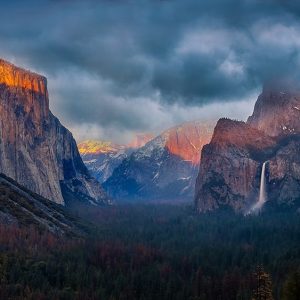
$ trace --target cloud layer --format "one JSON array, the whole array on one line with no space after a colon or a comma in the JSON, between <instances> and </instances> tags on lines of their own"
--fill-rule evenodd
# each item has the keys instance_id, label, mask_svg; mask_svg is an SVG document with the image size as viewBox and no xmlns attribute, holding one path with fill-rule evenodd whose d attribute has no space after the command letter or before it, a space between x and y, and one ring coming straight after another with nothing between
<instances>
[{"instance_id":1,"label":"cloud layer","mask_svg":"<svg viewBox=\"0 0 300 300\"><path fill-rule=\"evenodd\" d=\"M246 0L118 0L90 0L86 1L72 0L31 0L25 1L15 0L1 5L0 56L16 63L44 74L48 77L52 109L73 132L78 139L92 138L111 138L116 141L128 139L134 132L145 131L158 132L174 124L193 119L214 118L224 115L243 119L249 112L263 82L279 77L294 76L298 81L300 66L299 52L300 46L300 5L296 1Z\"/></svg>"}]
</instances>

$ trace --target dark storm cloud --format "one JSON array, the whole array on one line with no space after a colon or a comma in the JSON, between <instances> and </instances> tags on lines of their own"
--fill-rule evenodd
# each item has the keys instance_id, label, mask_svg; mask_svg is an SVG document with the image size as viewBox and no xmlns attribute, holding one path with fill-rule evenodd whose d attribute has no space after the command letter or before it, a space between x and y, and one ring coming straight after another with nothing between
<instances>
[{"instance_id":1,"label":"dark storm cloud","mask_svg":"<svg viewBox=\"0 0 300 300\"><path fill-rule=\"evenodd\" d=\"M6 58L45 74L49 77L50 89L55 97L52 101L53 109L72 127L79 124L92 124L104 130L127 133L136 130L160 130L159 126L163 126L188 118L190 106L196 110L200 107L212 103L225 103L247 98L260 88L263 82L277 76L290 76L299 77L300 63L299 57L300 41L300 6L296 1L246 0L152 0L102 1L98 0L78 1L65 0L39 1L33 0L23 1L14 0L1 3L0 55ZM167 118L169 122L164 122L157 118ZM162 125L153 126L155 122ZM175 110L179 115L177 119ZM186 110L186 115L181 111ZM167 112L175 114L171 116Z\"/></svg>"}]
</instances>

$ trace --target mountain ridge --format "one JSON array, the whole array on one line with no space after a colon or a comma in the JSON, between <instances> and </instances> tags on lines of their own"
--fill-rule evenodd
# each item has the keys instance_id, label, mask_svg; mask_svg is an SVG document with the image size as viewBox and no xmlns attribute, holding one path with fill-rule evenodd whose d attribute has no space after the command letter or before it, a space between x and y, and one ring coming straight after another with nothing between
<instances>
[{"instance_id":1,"label":"mountain ridge","mask_svg":"<svg viewBox=\"0 0 300 300\"><path fill-rule=\"evenodd\" d=\"M122 161L130 155L134 150L139 148L143 146L153 138L153 135L149 133L145 134L139 133L127 144L117 144L110 141L94 140L90 140L84 141L78 144L78 148L82 158L85 164L89 170L97 180L101 183L105 182L112 174L114 169L120 165Z\"/></svg>"},{"instance_id":2,"label":"mountain ridge","mask_svg":"<svg viewBox=\"0 0 300 300\"><path fill-rule=\"evenodd\" d=\"M123 160L121 164L113 171L112 176L105 181L103 185L109 195L120 200L145 200L192 199L194 182L198 169L198 163L202 146L210 141L213 127L210 123L195 121L185 123L171 128L165 131Z\"/></svg>"}]
</instances>

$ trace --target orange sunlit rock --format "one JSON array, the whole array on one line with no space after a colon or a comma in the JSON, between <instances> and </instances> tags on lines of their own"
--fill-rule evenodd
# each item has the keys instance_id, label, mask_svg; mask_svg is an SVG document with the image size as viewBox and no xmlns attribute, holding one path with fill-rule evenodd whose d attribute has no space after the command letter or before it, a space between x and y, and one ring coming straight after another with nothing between
<instances>
[{"instance_id":1,"label":"orange sunlit rock","mask_svg":"<svg viewBox=\"0 0 300 300\"><path fill-rule=\"evenodd\" d=\"M17 108L15 112L19 115L22 114L26 114L27 118L31 118L32 121L36 129L36 137L41 136L43 132L43 122L49 117L49 102L47 88L47 81L45 77L20 68L10 63L0 59L0 85L10 92L9 103L10 107L15 105ZM13 128L11 131L7 129L7 134L10 138L10 142L14 142L16 138ZM14 94L23 96L21 97L14 97Z\"/></svg>"},{"instance_id":2,"label":"orange sunlit rock","mask_svg":"<svg viewBox=\"0 0 300 300\"><path fill-rule=\"evenodd\" d=\"M180 157L185 160L189 161L193 164L196 165L200 163L200 154L203 146L209 143L212 135L213 127L211 124L206 124L202 122L189 122L191 123L186 123L181 126L175 127L165 132L164 134L166 137L166 147L171 153Z\"/></svg>"},{"instance_id":3,"label":"orange sunlit rock","mask_svg":"<svg viewBox=\"0 0 300 300\"><path fill-rule=\"evenodd\" d=\"M47 90L47 83L46 78L37 74L18 68L11 64L1 59L0 60L0 84L4 84L10 87L16 87L31 90L38 93L46 94Z\"/></svg>"},{"instance_id":4,"label":"orange sunlit rock","mask_svg":"<svg viewBox=\"0 0 300 300\"><path fill-rule=\"evenodd\" d=\"M237 121L223 118L218 121L211 141L212 144L217 144L221 147L226 146L230 144L240 148L252 147L255 146L255 148L261 150L275 145L275 141L272 137L268 136L261 131L257 129L242 121Z\"/></svg>"},{"instance_id":5,"label":"orange sunlit rock","mask_svg":"<svg viewBox=\"0 0 300 300\"><path fill-rule=\"evenodd\" d=\"M78 148L81 155L96 155L110 153L115 153L123 149L127 149L129 148L136 149L141 147L145 145L148 141L152 140L154 136L150 133L144 134L141 133L136 135L132 141L126 145L123 145L115 144L109 141L94 140L90 140L84 141L78 144Z\"/></svg>"},{"instance_id":6,"label":"orange sunlit rock","mask_svg":"<svg viewBox=\"0 0 300 300\"><path fill-rule=\"evenodd\" d=\"M124 146L113 144L112 142L104 141L91 140L87 140L78 144L78 148L81 155L93 154L94 155L116 152L123 148L124 148Z\"/></svg>"}]
</instances>

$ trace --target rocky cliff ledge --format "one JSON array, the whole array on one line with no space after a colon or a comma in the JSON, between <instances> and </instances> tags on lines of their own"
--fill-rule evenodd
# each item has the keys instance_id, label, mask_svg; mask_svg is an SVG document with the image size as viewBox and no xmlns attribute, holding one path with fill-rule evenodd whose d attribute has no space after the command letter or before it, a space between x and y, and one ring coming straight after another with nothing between
<instances>
[{"instance_id":1,"label":"rocky cliff ledge","mask_svg":"<svg viewBox=\"0 0 300 300\"><path fill-rule=\"evenodd\" d=\"M49 110L49 104L46 78L37 74L19 68L0 59L0 172L12 178L29 189L57 203L64 204L68 199L86 201L96 204L107 203L107 197L98 182L92 178L83 163L77 149L76 143L71 134Z\"/></svg>"}]
</instances>

